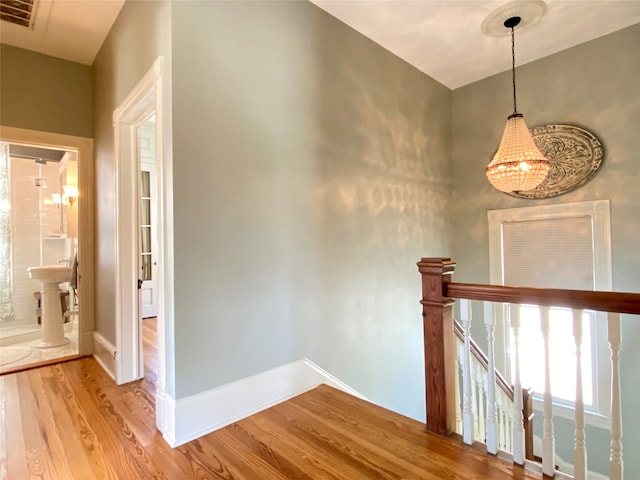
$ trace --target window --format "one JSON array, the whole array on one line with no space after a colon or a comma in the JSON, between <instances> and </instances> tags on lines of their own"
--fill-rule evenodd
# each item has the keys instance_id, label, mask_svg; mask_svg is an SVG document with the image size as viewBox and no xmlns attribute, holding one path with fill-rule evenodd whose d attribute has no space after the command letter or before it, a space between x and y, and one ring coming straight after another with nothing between
<instances>
[{"instance_id":1,"label":"window","mask_svg":"<svg viewBox=\"0 0 640 480\"><path fill-rule=\"evenodd\" d=\"M493 211L489 211L490 255L491 283L507 285L588 290L611 290L611 267L609 201L597 201ZM609 414L608 376L609 369L605 314L597 312L583 312L582 365L585 410L591 414L590 423L597 423ZM552 392L557 414L573 416L570 410L575 400L575 349L572 314L568 309L552 308L550 314L550 344ZM521 377L523 386L533 388L540 400L544 392L544 361L539 307L523 304L520 308L521 323L520 340ZM502 363L508 375L512 376L514 359L509 356L513 342L506 320L506 308L498 314L498 324L502 323L504 348L495 350L502 353Z\"/></svg>"}]
</instances>

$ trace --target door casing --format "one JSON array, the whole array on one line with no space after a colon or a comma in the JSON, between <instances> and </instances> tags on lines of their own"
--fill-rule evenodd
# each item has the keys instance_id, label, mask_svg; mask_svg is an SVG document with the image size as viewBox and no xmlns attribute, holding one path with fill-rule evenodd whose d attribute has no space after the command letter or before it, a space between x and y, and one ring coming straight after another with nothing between
<instances>
[{"instance_id":1,"label":"door casing","mask_svg":"<svg viewBox=\"0 0 640 480\"><path fill-rule=\"evenodd\" d=\"M166 324L172 324L172 304L170 290L173 268L173 254L167 244L172 235L172 224L169 220L172 212L170 192L166 187L171 181L170 154L165 155L165 151L170 152L170 138L166 138L165 132L170 132L170 119L165 117L165 110L170 111L170 94L163 77L164 60L161 55L120 105L115 109L113 114L116 185L116 353L116 383L121 384L133 381L143 377L144 373L142 358L142 339L140 323L140 305L137 286L139 262L138 245L139 218L138 199L138 177L139 169L137 137L137 129L154 113L156 120L156 157L158 210L157 219L158 260L157 279L158 300L157 335L158 358L156 388L156 425L161 432L165 433L170 425L169 410L163 406L171 403L171 396L166 393L167 375Z\"/></svg>"}]
</instances>

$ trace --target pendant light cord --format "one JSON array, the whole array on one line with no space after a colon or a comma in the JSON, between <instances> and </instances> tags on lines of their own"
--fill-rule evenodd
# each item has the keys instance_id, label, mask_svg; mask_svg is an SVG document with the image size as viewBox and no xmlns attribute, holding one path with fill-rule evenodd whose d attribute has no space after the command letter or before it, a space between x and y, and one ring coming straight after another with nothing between
<instances>
[{"instance_id":1,"label":"pendant light cord","mask_svg":"<svg viewBox=\"0 0 640 480\"><path fill-rule=\"evenodd\" d=\"M511 27L511 31L512 61L512 73L513 95L513 104L514 110L513 115L517 114L516 93L516 84L515 61L515 40L514 27Z\"/></svg>"}]
</instances>

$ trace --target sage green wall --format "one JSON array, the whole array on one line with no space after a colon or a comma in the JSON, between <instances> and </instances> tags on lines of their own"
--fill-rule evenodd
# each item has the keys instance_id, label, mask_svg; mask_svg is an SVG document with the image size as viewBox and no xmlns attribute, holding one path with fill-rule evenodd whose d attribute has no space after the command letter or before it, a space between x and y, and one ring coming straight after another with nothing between
<instances>
[{"instance_id":1,"label":"sage green wall","mask_svg":"<svg viewBox=\"0 0 640 480\"><path fill-rule=\"evenodd\" d=\"M165 59L165 81L170 82L171 62L171 4L165 1L147 1L127 0L93 64L93 80L95 96L95 116L96 196L96 330L110 342L116 344L115 306L116 290L115 256L116 252L116 197L113 124L113 112L148 71L159 56L163 55ZM172 324L167 324L167 346L171 346ZM173 396L170 374L167 383L167 392ZM168 359L172 361L171 350Z\"/></svg>"},{"instance_id":2,"label":"sage green wall","mask_svg":"<svg viewBox=\"0 0 640 480\"><path fill-rule=\"evenodd\" d=\"M91 67L7 45L0 44L0 124L18 128L84 137L93 137Z\"/></svg>"},{"instance_id":3,"label":"sage green wall","mask_svg":"<svg viewBox=\"0 0 640 480\"><path fill-rule=\"evenodd\" d=\"M412 416L424 418L424 386L420 281L415 263L421 256L449 254L448 206L451 96L452 92L308 2L208 2L186 1L173 3L173 116L174 174L176 395L178 399L307 357L375 401Z\"/></svg>"},{"instance_id":4,"label":"sage green wall","mask_svg":"<svg viewBox=\"0 0 640 480\"><path fill-rule=\"evenodd\" d=\"M453 254L458 266L454 278L462 282L489 283L489 253L487 223L487 210L609 199L611 203L611 222L614 290L640 292L640 47L640 25L636 25L518 68L518 105L529 126L552 123L563 123L582 126L596 134L603 142L606 154L605 161L595 178L578 190L555 198L537 201L516 199L494 190L486 179L484 170L500 141L506 118L511 112L511 72L506 72L453 91L453 201L451 211L453 222ZM640 444L640 410L636 407L640 393L640 319L627 316L623 318L623 347L621 359L625 462L625 478L640 478ZM588 434L590 468L602 471L608 461L608 433L590 428ZM557 420L558 452L566 459L572 459L573 433L571 427ZM476 322L475 336L484 344L484 333L480 322Z\"/></svg>"}]
</instances>

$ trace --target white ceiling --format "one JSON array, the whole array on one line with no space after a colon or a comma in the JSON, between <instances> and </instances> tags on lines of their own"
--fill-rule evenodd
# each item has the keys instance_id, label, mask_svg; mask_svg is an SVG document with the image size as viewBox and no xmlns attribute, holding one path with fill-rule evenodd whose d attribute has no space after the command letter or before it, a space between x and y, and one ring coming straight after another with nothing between
<instances>
[{"instance_id":1,"label":"white ceiling","mask_svg":"<svg viewBox=\"0 0 640 480\"><path fill-rule=\"evenodd\" d=\"M0 42L17 47L88 65L92 64L108 33L123 5L125 0L37 0L33 28L27 28L0 21Z\"/></svg>"},{"instance_id":2,"label":"white ceiling","mask_svg":"<svg viewBox=\"0 0 640 480\"><path fill-rule=\"evenodd\" d=\"M481 30L481 24L488 14L508 2L499 0L310 0L316 5L448 87L454 89L511 68L511 47L509 38L485 36ZM516 33L516 60L518 65L530 62L587 41L640 22L640 0L547 0L546 12L539 22Z\"/></svg>"},{"instance_id":3,"label":"white ceiling","mask_svg":"<svg viewBox=\"0 0 640 480\"><path fill-rule=\"evenodd\" d=\"M486 36L481 31L481 24L488 14L508 2L498 0L310 0L315 4L448 87L453 89L506 70L510 69L510 43L508 38ZM89 65L92 63L125 0L39 0L34 31L1 22L0 42ZM540 21L516 34L516 55L518 64L527 63L559 51L640 22L640 0L547 0L546 12Z\"/></svg>"}]
</instances>

